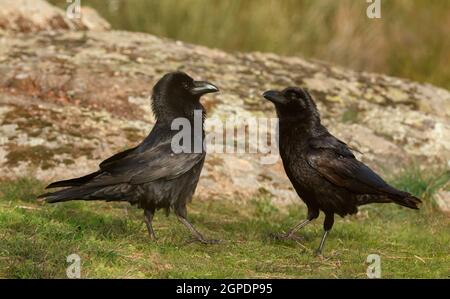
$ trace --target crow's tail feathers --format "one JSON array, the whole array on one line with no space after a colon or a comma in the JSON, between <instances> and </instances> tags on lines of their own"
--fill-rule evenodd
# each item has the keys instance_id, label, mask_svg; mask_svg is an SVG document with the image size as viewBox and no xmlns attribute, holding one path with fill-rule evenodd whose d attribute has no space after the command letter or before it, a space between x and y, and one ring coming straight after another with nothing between
<instances>
[{"instance_id":1,"label":"crow's tail feathers","mask_svg":"<svg viewBox=\"0 0 450 299\"><path fill-rule=\"evenodd\" d=\"M399 205L413 209L419 209L418 205L423 202L418 198L414 196L407 192L401 191L393 187L388 185L382 190L388 197L391 201Z\"/></svg>"},{"instance_id":2,"label":"crow's tail feathers","mask_svg":"<svg viewBox=\"0 0 450 299\"><path fill-rule=\"evenodd\" d=\"M101 171L97 171L97 172L92 173L82 177L67 180L59 181L50 184L45 188L47 189L63 187L81 186L87 183L97 176L101 173Z\"/></svg>"},{"instance_id":3,"label":"crow's tail feathers","mask_svg":"<svg viewBox=\"0 0 450 299\"><path fill-rule=\"evenodd\" d=\"M117 201L127 201L133 204L136 197L134 193L134 186L127 184L119 184L117 185L103 186L93 185L89 185L75 186L53 192L46 193L37 197L43 199L47 202L50 203L62 202L76 200L94 200Z\"/></svg>"},{"instance_id":4,"label":"crow's tail feathers","mask_svg":"<svg viewBox=\"0 0 450 299\"><path fill-rule=\"evenodd\" d=\"M99 188L72 187L59 191L46 193L38 196L39 199L44 199L46 202L51 203L62 202L74 200L86 200L95 199L90 196Z\"/></svg>"},{"instance_id":5,"label":"crow's tail feathers","mask_svg":"<svg viewBox=\"0 0 450 299\"><path fill-rule=\"evenodd\" d=\"M422 201L418 198L410 194L405 192L405 195L402 197L391 197L391 200L395 203L399 205L413 209L419 209L418 205L422 203Z\"/></svg>"},{"instance_id":6,"label":"crow's tail feathers","mask_svg":"<svg viewBox=\"0 0 450 299\"><path fill-rule=\"evenodd\" d=\"M89 200L90 195L99 188L88 187L82 186L89 182L97 176L101 172L99 171L81 177L67 180L59 181L50 184L45 188L47 189L63 187L70 187L65 189L53 192L46 193L38 196L38 198L43 199L47 202L51 203L68 201L73 200Z\"/></svg>"},{"instance_id":7,"label":"crow's tail feathers","mask_svg":"<svg viewBox=\"0 0 450 299\"><path fill-rule=\"evenodd\" d=\"M418 205L422 202L420 199L406 192L396 190L394 194L393 193L383 194L364 194L357 197L357 202L359 206L374 203L391 203L393 202L399 205L413 209L419 209Z\"/></svg>"}]
</instances>

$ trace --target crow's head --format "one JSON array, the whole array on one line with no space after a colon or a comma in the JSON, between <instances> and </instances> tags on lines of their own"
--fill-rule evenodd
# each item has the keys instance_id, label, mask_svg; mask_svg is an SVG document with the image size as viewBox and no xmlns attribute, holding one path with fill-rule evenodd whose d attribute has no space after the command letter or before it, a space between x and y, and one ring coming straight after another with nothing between
<instances>
[{"instance_id":1,"label":"crow's head","mask_svg":"<svg viewBox=\"0 0 450 299\"><path fill-rule=\"evenodd\" d=\"M157 119L166 118L170 118L188 116L192 115L193 110L198 109L204 110L200 102L200 97L205 94L217 92L220 90L214 85L205 81L194 81L190 76L183 72L171 72L162 77L153 88L152 105L153 111Z\"/></svg>"},{"instance_id":2,"label":"crow's head","mask_svg":"<svg viewBox=\"0 0 450 299\"><path fill-rule=\"evenodd\" d=\"M272 90L266 91L263 95L263 97L270 101L275 105L278 115L281 120L286 119L300 120L303 119L316 119L321 120L315 103L311 96L307 90L296 87L289 87L281 91Z\"/></svg>"}]
</instances>

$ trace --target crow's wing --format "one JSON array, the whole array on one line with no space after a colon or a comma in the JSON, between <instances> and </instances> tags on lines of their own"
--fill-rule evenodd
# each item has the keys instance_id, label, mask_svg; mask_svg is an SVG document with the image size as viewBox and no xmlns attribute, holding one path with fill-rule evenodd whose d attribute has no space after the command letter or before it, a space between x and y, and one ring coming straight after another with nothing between
<instances>
[{"instance_id":1,"label":"crow's wing","mask_svg":"<svg viewBox=\"0 0 450 299\"><path fill-rule=\"evenodd\" d=\"M100 170L84 176L72 179L54 182L48 185L46 189L63 187L67 187L80 186L91 183L99 177L104 177L104 170L106 169L115 162L126 157L134 152L139 146L132 148L116 154L107 159L99 164Z\"/></svg>"},{"instance_id":2,"label":"crow's wing","mask_svg":"<svg viewBox=\"0 0 450 299\"><path fill-rule=\"evenodd\" d=\"M180 176L193 168L193 167L202 162L205 156L205 153L185 153L175 154L171 152L161 157L153 162L149 162L146 166L147 171L143 171L133 176L131 183L134 184L139 184L152 181L159 179L163 179L168 180L174 179ZM158 153L156 156L160 156Z\"/></svg>"},{"instance_id":3,"label":"crow's wing","mask_svg":"<svg viewBox=\"0 0 450 299\"><path fill-rule=\"evenodd\" d=\"M346 144L332 136L325 136L309 140L309 146L310 150L307 154L307 163L321 174L326 179L337 186L344 187L350 192L363 194L368 193L392 192L396 190L391 187L379 176L363 163L357 160Z\"/></svg>"},{"instance_id":4,"label":"crow's wing","mask_svg":"<svg viewBox=\"0 0 450 299\"><path fill-rule=\"evenodd\" d=\"M99 164L100 169L102 169L103 170L108 168L108 166L113 164L113 163L118 161L126 157L134 152L139 146L136 146L136 147L128 149L124 151L118 153L106 159Z\"/></svg>"},{"instance_id":5,"label":"crow's wing","mask_svg":"<svg viewBox=\"0 0 450 299\"><path fill-rule=\"evenodd\" d=\"M80 186L91 183L94 181L99 181L98 177L104 178L105 176L104 171L116 162L132 154L139 146L131 148L124 151L116 154L103 161L100 165L100 170L81 177L68 180L54 182L47 186L45 189Z\"/></svg>"},{"instance_id":6,"label":"crow's wing","mask_svg":"<svg viewBox=\"0 0 450 299\"><path fill-rule=\"evenodd\" d=\"M102 169L103 173L86 185L89 186L104 186L122 183L139 184L150 182L161 179L168 180L174 179L188 171L204 159L206 153L181 153L177 154L173 153L170 140L141 152L130 152L122 157L118 156L116 159L112 159L108 162L103 164Z\"/></svg>"},{"instance_id":7,"label":"crow's wing","mask_svg":"<svg viewBox=\"0 0 450 299\"><path fill-rule=\"evenodd\" d=\"M355 158L354 154L352 153L347 144L338 139L331 135L326 135L321 137L315 138L311 138L309 141L309 146L315 149L331 149L341 156Z\"/></svg>"}]
</instances>

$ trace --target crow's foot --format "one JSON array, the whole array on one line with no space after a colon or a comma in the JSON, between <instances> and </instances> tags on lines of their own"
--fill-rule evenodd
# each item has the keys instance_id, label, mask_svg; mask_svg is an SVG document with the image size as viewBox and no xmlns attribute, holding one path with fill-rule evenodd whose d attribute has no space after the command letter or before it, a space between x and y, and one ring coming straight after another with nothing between
<instances>
[{"instance_id":1,"label":"crow's foot","mask_svg":"<svg viewBox=\"0 0 450 299\"><path fill-rule=\"evenodd\" d=\"M276 233L271 236L276 240L291 240L299 242L303 242L304 240L304 238L300 236L294 234L282 233Z\"/></svg>"},{"instance_id":2,"label":"crow's foot","mask_svg":"<svg viewBox=\"0 0 450 299\"><path fill-rule=\"evenodd\" d=\"M188 244L197 242L202 244L209 245L219 244L222 243L222 240L214 239L209 239L199 238L193 237L187 241Z\"/></svg>"}]
</instances>

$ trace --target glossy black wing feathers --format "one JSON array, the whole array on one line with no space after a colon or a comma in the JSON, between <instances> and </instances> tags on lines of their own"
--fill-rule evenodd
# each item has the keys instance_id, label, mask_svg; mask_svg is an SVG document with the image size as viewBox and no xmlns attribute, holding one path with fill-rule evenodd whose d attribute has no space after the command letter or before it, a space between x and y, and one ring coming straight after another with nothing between
<instances>
[{"instance_id":1,"label":"glossy black wing feathers","mask_svg":"<svg viewBox=\"0 0 450 299\"><path fill-rule=\"evenodd\" d=\"M131 148L124 151L118 153L106 159L99 164L100 169L106 169L115 162L120 160L126 157L134 152L138 147L139 146L132 148Z\"/></svg>"},{"instance_id":2,"label":"glossy black wing feathers","mask_svg":"<svg viewBox=\"0 0 450 299\"><path fill-rule=\"evenodd\" d=\"M310 149L307 158L309 165L318 171L321 175L334 184L338 186L343 187L354 193L371 193L375 194L381 192L395 192L396 190L388 185L383 179L363 163L357 160L346 144L332 136L312 138L309 143Z\"/></svg>"},{"instance_id":3,"label":"glossy black wing feathers","mask_svg":"<svg viewBox=\"0 0 450 299\"><path fill-rule=\"evenodd\" d=\"M318 149L330 149L334 151L338 154L345 157L350 157L355 158L354 154L351 151L347 145L347 144L336 138L330 135L327 135L322 137L316 138L312 138L309 140L309 144L311 148Z\"/></svg>"},{"instance_id":4,"label":"glossy black wing feathers","mask_svg":"<svg viewBox=\"0 0 450 299\"><path fill-rule=\"evenodd\" d=\"M90 186L102 186L122 183L137 184L148 183L160 179L171 180L183 174L191 169L204 158L205 153L181 153L177 154L172 151L170 142L165 142L140 152L136 152L110 162L104 168L104 174L98 177L88 184Z\"/></svg>"}]
</instances>

